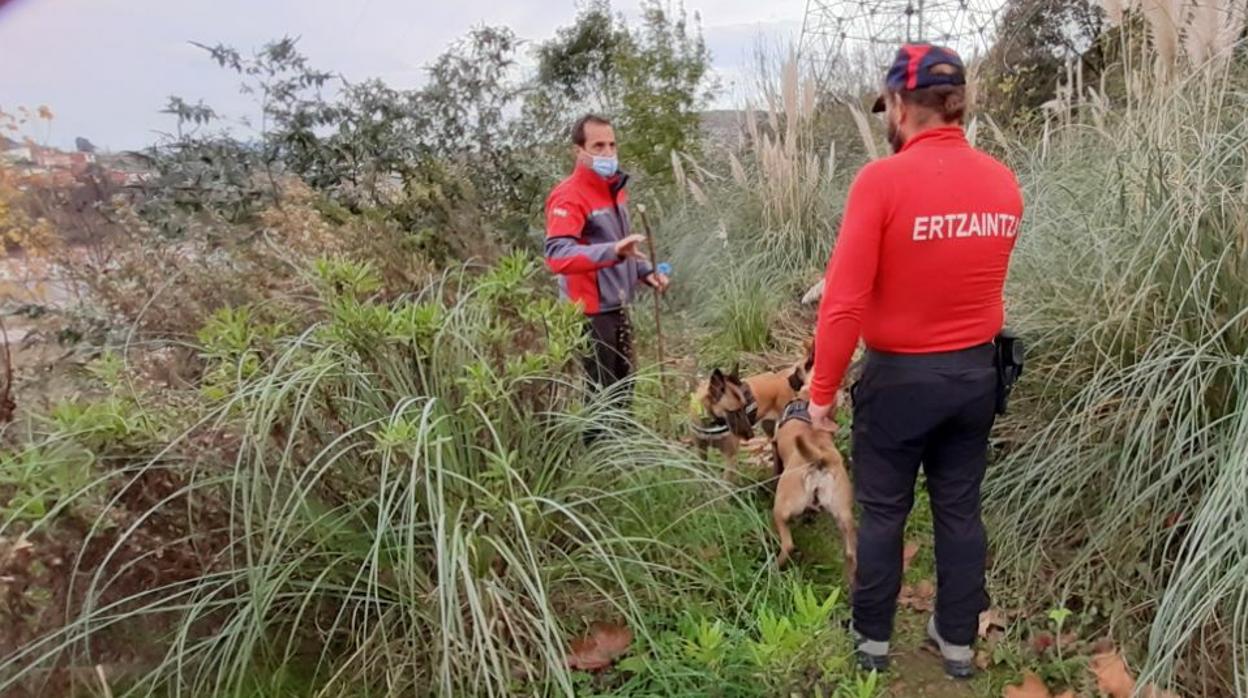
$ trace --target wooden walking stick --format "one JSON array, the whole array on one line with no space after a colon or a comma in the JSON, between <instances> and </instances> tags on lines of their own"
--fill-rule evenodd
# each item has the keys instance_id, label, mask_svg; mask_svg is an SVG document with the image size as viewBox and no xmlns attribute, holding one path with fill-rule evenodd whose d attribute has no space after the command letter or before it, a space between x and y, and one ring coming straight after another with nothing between
<instances>
[{"instance_id":1,"label":"wooden walking stick","mask_svg":"<svg viewBox=\"0 0 1248 698\"><path fill-rule=\"evenodd\" d=\"M660 388L662 397L666 400L666 394L664 376L665 361L660 314L661 304L660 296L662 292L659 288L654 288L654 317L656 328L656 344L658 360ZM652 273L657 273L658 260L656 254L653 233L646 214L646 209L644 205L638 203L637 208L646 237L649 255L655 271Z\"/></svg>"}]
</instances>

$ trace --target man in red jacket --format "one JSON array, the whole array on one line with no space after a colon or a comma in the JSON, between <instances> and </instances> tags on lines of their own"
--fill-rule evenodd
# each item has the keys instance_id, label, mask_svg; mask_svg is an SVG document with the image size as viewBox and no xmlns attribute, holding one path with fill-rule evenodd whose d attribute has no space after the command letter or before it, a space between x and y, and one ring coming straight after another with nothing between
<instances>
[{"instance_id":1,"label":"man in red jacket","mask_svg":"<svg viewBox=\"0 0 1248 698\"><path fill-rule=\"evenodd\" d=\"M940 648L947 674L961 678L970 676L978 615L989 604L985 588L986 535L980 514L980 489L986 465L989 432L995 420L998 383L994 339L1003 327L1003 288L1022 213L1022 198L1015 175L1003 164L968 144L962 128L966 101L964 66L956 53L943 47L907 44L899 50L874 111L885 111L894 155L865 165L851 186L837 242L828 266L818 321L810 413L815 426L831 430L835 396L860 335L868 347L863 372L851 391L854 412L852 446L855 492L861 511L852 622L860 663L869 668L885 669L902 572L903 533L920 464L925 472L934 519L938 598L927 636Z\"/></svg>"},{"instance_id":2,"label":"man in red jacket","mask_svg":"<svg viewBox=\"0 0 1248 698\"><path fill-rule=\"evenodd\" d=\"M610 121L600 116L589 113L576 121L571 130L576 162L573 173L556 186L547 199L545 255L548 268L557 275L561 296L579 305L587 316L587 330L593 346L585 361L585 369L595 390L607 389L629 376L633 368L632 331L627 309L638 283L644 283L661 292L669 285L666 276L655 271L639 248L645 237L631 233L626 185L630 176L619 170L615 135Z\"/></svg>"}]
</instances>

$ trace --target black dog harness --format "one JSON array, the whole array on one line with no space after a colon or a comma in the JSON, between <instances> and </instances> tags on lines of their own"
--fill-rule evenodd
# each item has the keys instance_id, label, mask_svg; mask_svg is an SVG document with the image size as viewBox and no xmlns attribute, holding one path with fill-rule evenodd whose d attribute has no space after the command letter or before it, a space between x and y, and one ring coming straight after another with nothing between
<instances>
[{"instance_id":1,"label":"black dog harness","mask_svg":"<svg viewBox=\"0 0 1248 698\"><path fill-rule=\"evenodd\" d=\"M810 424L812 423L811 417L809 411L809 400L792 400L787 404L783 412L777 428L794 419Z\"/></svg>"},{"instance_id":2,"label":"black dog harness","mask_svg":"<svg viewBox=\"0 0 1248 698\"><path fill-rule=\"evenodd\" d=\"M809 425L812 421L809 411L809 400L795 399L787 404L776 427L777 431L786 423L792 420L802 421ZM772 445L774 474L778 478L783 472L784 468L779 452L777 443L773 441Z\"/></svg>"}]
</instances>

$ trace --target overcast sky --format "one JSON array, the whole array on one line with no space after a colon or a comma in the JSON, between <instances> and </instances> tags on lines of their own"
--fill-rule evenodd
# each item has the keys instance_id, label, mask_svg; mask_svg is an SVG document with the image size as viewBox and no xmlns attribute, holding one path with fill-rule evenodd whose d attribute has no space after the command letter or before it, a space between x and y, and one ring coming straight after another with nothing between
<instances>
[{"instance_id":1,"label":"overcast sky","mask_svg":"<svg viewBox=\"0 0 1248 698\"><path fill-rule=\"evenodd\" d=\"M351 81L377 76L396 88L418 87L424 81L424 68L454 40L478 24L506 25L527 41L541 41L572 21L579 3L572 0L183 0L0 0L0 109L11 112L18 106L46 105L56 114L48 131L29 134L53 145L68 147L80 135L109 150L136 148L153 142L157 131L169 128L171 120L158 112L174 93L194 103L198 98L231 117L250 113L249 98L238 94L236 76L217 67L192 41L211 45L224 43L246 51L283 35L299 37L299 47L316 67L340 72ZM687 10L699 12L716 71L725 86L724 104L748 90L750 56L759 39L773 46L798 39L806 0L686 0ZM636 19L638 0L615 0L613 7Z\"/></svg>"}]
</instances>

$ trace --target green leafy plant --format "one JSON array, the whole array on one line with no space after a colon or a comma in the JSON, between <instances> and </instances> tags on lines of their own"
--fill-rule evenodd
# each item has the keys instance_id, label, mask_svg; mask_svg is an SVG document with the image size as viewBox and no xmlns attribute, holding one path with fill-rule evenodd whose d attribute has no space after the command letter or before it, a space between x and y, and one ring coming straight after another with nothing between
<instances>
[{"instance_id":1,"label":"green leafy plant","mask_svg":"<svg viewBox=\"0 0 1248 698\"><path fill-rule=\"evenodd\" d=\"M820 600L811 585L794 581L792 585L794 609L794 620L796 627L805 632L811 632L826 627L831 621L834 612L840 608L841 600L841 588L833 587L827 596Z\"/></svg>"},{"instance_id":2,"label":"green leafy plant","mask_svg":"<svg viewBox=\"0 0 1248 698\"><path fill-rule=\"evenodd\" d=\"M58 503L64 504L77 498L86 501L88 486L97 478L92 468L96 458L92 453L71 443L63 443L32 447L16 452L0 454L0 516L1 528L6 528L14 521L37 521L47 516Z\"/></svg>"},{"instance_id":3,"label":"green leafy plant","mask_svg":"<svg viewBox=\"0 0 1248 698\"><path fill-rule=\"evenodd\" d=\"M872 671L868 673L855 675L852 680L848 680L842 683L836 694L838 698L872 698L881 692L879 672Z\"/></svg>"},{"instance_id":4,"label":"green leafy plant","mask_svg":"<svg viewBox=\"0 0 1248 698\"><path fill-rule=\"evenodd\" d=\"M787 616L776 616L768 607L760 610L758 618L759 640L751 642L750 649L756 664L765 669L777 658L789 659L787 656L801 639L796 633L792 623Z\"/></svg>"},{"instance_id":5,"label":"green leafy plant","mask_svg":"<svg viewBox=\"0 0 1248 698\"><path fill-rule=\"evenodd\" d=\"M684 623L684 646L686 655L697 664L713 669L721 665L729 651L728 637L722 621L717 620L713 622L706 618L701 618L694 621L690 619Z\"/></svg>"},{"instance_id":6,"label":"green leafy plant","mask_svg":"<svg viewBox=\"0 0 1248 698\"><path fill-rule=\"evenodd\" d=\"M343 258L329 258L321 257L314 262L314 274L321 292L328 297L346 296L356 298L362 298L372 295L382 288L382 280L373 265L368 262L361 262Z\"/></svg>"}]
</instances>

